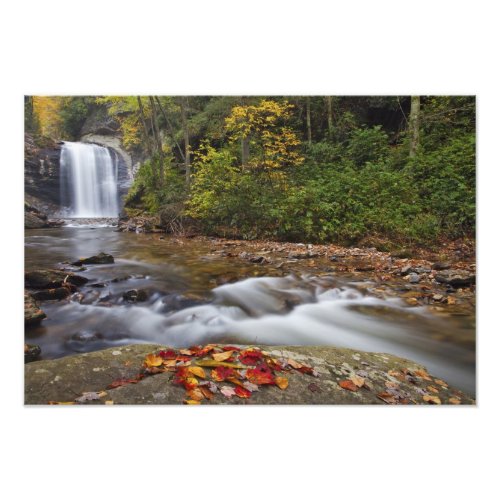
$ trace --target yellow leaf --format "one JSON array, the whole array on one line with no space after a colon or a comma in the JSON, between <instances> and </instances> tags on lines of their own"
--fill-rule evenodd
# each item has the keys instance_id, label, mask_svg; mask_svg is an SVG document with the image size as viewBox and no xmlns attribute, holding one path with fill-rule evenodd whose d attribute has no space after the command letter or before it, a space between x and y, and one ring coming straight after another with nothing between
<instances>
[{"instance_id":1,"label":"yellow leaf","mask_svg":"<svg viewBox=\"0 0 500 500\"><path fill-rule=\"evenodd\" d=\"M184 404L191 405L197 405L201 404L200 401L194 400L184 400Z\"/></svg>"},{"instance_id":2,"label":"yellow leaf","mask_svg":"<svg viewBox=\"0 0 500 500\"><path fill-rule=\"evenodd\" d=\"M288 364L293 368L298 369L302 367L303 365L300 363L291 358L290 357L287 361Z\"/></svg>"},{"instance_id":3,"label":"yellow leaf","mask_svg":"<svg viewBox=\"0 0 500 500\"><path fill-rule=\"evenodd\" d=\"M220 361L218 362L224 361L230 358L232 355L234 351L225 351L227 352L217 353L213 353L212 355L215 361Z\"/></svg>"},{"instance_id":4,"label":"yellow leaf","mask_svg":"<svg viewBox=\"0 0 500 500\"><path fill-rule=\"evenodd\" d=\"M424 370L415 370L414 373L416 376L424 379L429 381L433 380L429 377L429 374Z\"/></svg>"},{"instance_id":5,"label":"yellow leaf","mask_svg":"<svg viewBox=\"0 0 500 500\"><path fill-rule=\"evenodd\" d=\"M427 385L427 390L435 393L439 393L439 388L438 390L435 386L429 385L428 387Z\"/></svg>"},{"instance_id":6,"label":"yellow leaf","mask_svg":"<svg viewBox=\"0 0 500 500\"><path fill-rule=\"evenodd\" d=\"M156 367L161 366L163 362L162 358L153 354L148 354L145 359L145 363L147 367Z\"/></svg>"},{"instance_id":7,"label":"yellow leaf","mask_svg":"<svg viewBox=\"0 0 500 500\"><path fill-rule=\"evenodd\" d=\"M187 394L191 400L200 401L204 399L204 395L200 389L199 388L195 388L188 391L187 390Z\"/></svg>"},{"instance_id":8,"label":"yellow leaf","mask_svg":"<svg viewBox=\"0 0 500 500\"><path fill-rule=\"evenodd\" d=\"M283 377L276 377L275 379L275 383L279 388L283 390L287 388L289 382L287 378Z\"/></svg>"},{"instance_id":9,"label":"yellow leaf","mask_svg":"<svg viewBox=\"0 0 500 500\"><path fill-rule=\"evenodd\" d=\"M104 402L106 405L112 405L114 404L113 400L108 400Z\"/></svg>"},{"instance_id":10,"label":"yellow leaf","mask_svg":"<svg viewBox=\"0 0 500 500\"><path fill-rule=\"evenodd\" d=\"M194 366L190 366L188 369L189 373L190 373L198 377L205 379L206 377L204 369L202 367Z\"/></svg>"},{"instance_id":11,"label":"yellow leaf","mask_svg":"<svg viewBox=\"0 0 500 500\"><path fill-rule=\"evenodd\" d=\"M170 360L164 360L163 362L164 366L168 367L172 367L176 366L177 361L174 359Z\"/></svg>"},{"instance_id":12,"label":"yellow leaf","mask_svg":"<svg viewBox=\"0 0 500 500\"><path fill-rule=\"evenodd\" d=\"M448 403L453 404L461 404L461 400L458 398L453 397L448 399Z\"/></svg>"},{"instance_id":13,"label":"yellow leaf","mask_svg":"<svg viewBox=\"0 0 500 500\"><path fill-rule=\"evenodd\" d=\"M365 379L356 375L352 375L350 378L353 383L358 387L363 387L364 383L365 383Z\"/></svg>"},{"instance_id":14,"label":"yellow leaf","mask_svg":"<svg viewBox=\"0 0 500 500\"><path fill-rule=\"evenodd\" d=\"M441 404L441 400L437 396L425 395L423 396L423 400L431 404Z\"/></svg>"},{"instance_id":15,"label":"yellow leaf","mask_svg":"<svg viewBox=\"0 0 500 500\"><path fill-rule=\"evenodd\" d=\"M185 380L186 383L190 385L198 385L198 379L197 379L194 377L187 377Z\"/></svg>"}]
</instances>

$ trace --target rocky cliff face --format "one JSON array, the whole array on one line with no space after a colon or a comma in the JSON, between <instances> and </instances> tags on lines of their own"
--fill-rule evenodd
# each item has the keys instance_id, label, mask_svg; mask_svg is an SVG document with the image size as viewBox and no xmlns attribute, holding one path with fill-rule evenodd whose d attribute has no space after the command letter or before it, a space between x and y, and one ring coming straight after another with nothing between
<instances>
[{"instance_id":1,"label":"rocky cliff face","mask_svg":"<svg viewBox=\"0 0 500 500\"><path fill-rule=\"evenodd\" d=\"M34 136L30 134L25 134L25 193L37 199L39 203L39 207L48 212L52 212L54 206L60 206L60 155L61 143L46 137Z\"/></svg>"}]
</instances>

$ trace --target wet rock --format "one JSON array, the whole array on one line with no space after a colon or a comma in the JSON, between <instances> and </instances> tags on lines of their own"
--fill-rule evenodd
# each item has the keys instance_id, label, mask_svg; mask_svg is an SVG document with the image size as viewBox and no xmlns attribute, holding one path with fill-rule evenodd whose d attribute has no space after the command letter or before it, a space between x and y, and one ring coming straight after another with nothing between
<instances>
[{"instance_id":1,"label":"wet rock","mask_svg":"<svg viewBox=\"0 0 500 500\"><path fill-rule=\"evenodd\" d=\"M100 292L96 291L98 290L94 290L90 292L84 295L84 296L79 302L84 305L90 305L97 301L98 300L100 296Z\"/></svg>"},{"instance_id":2,"label":"wet rock","mask_svg":"<svg viewBox=\"0 0 500 500\"><path fill-rule=\"evenodd\" d=\"M65 286L63 286L58 288L48 289L38 291L31 294L35 300L43 301L48 300L61 300L66 298L70 296L72 292L70 288Z\"/></svg>"},{"instance_id":3,"label":"wet rock","mask_svg":"<svg viewBox=\"0 0 500 500\"><path fill-rule=\"evenodd\" d=\"M65 281L77 286L79 286L88 282L86 277L63 271L57 270L52 270L41 270L29 271L25 273L25 286L29 288L44 289L58 288L62 286Z\"/></svg>"},{"instance_id":4,"label":"wet rock","mask_svg":"<svg viewBox=\"0 0 500 500\"><path fill-rule=\"evenodd\" d=\"M438 283L442 283L450 286L456 288L469 286L475 284L476 278L475 274L470 273L466 271L449 270L445 270L438 274L437 274L435 278Z\"/></svg>"},{"instance_id":5,"label":"wet rock","mask_svg":"<svg viewBox=\"0 0 500 500\"><path fill-rule=\"evenodd\" d=\"M34 345L28 344L25 343L24 348L24 353L25 363L28 363L37 360L41 354L41 349L38 345Z\"/></svg>"},{"instance_id":6,"label":"wet rock","mask_svg":"<svg viewBox=\"0 0 500 500\"><path fill-rule=\"evenodd\" d=\"M148 294L146 290L142 289L134 289L126 291L123 295L123 299L127 301L132 303L139 302L143 302L147 300L148 298Z\"/></svg>"},{"instance_id":7,"label":"wet rock","mask_svg":"<svg viewBox=\"0 0 500 500\"><path fill-rule=\"evenodd\" d=\"M437 262L432 265L432 269L435 270L446 270L450 268L451 266L451 264L447 262Z\"/></svg>"},{"instance_id":8,"label":"wet rock","mask_svg":"<svg viewBox=\"0 0 500 500\"><path fill-rule=\"evenodd\" d=\"M288 254L288 258L293 259L303 259L314 258L319 257L319 253L311 251L309 251L304 253L302 252L291 252Z\"/></svg>"},{"instance_id":9,"label":"wet rock","mask_svg":"<svg viewBox=\"0 0 500 500\"><path fill-rule=\"evenodd\" d=\"M46 219L44 219L36 213L32 212L25 211L24 222L24 227L27 229L36 229L50 227Z\"/></svg>"},{"instance_id":10,"label":"wet rock","mask_svg":"<svg viewBox=\"0 0 500 500\"><path fill-rule=\"evenodd\" d=\"M24 297L25 319L25 326L33 326L38 325L45 317L46 319L46 314L39 308L37 303L33 297L25 290Z\"/></svg>"},{"instance_id":11,"label":"wet rock","mask_svg":"<svg viewBox=\"0 0 500 500\"><path fill-rule=\"evenodd\" d=\"M375 266L370 264L360 264L355 267L355 271L362 272L370 272L375 270Z\"/></svg>"},{"instance_id":12,"label":"wet rock","mask_svg":"<svg viewBox=\"0 0 500 500\"><path fill-rule=\"evenodd\" d=\"M89 264L107 264L114 263L114 259L112 255L102 252L97 255L86 258L81 258L71 264L78 266Z\"/></svg>"},{"instance_id":13,"label":"wet rock","mask_svg":"<svg viewBox=\"0 0 500 500\"><path fill-rule=\"evenodd\" d=\"M430 273L431 271L431 269L426 267L418 266L420 267L414 267L412 268L412 272L419 274L423 274Z\"/></svg>"},{"instance_id":14,"label":"wet rock","mask_svg":"<svg viewBox=\"0 0 500 500\"><path fill-rule=\"evenodd\" d=\"M190 307L206 304L207 300L201 296L195 294L191 294L179 295L176 294L165 297L162 301L168 310L181 310Z\"/></svg>"},{"instance_id":15,"label":"wet rock","mask_svg":"<svg viewBox=\"0 0 500 500\"><path fill-rule=\"evenodd\" d=\"M218 393L209 401L204 399L203 404L381 404L428 404L428 380L420 377L419 372L427 375L424 367L408 360L387 354L369 353L340 348L320 346L313 347L271 346L260 346L276 358L292 359L315 368L318 377L314 377L294 370L285 372L290 384L285 390L272 386L263 386L248 399L233 398L228 399ZM104 404L111 401L115 404L181 404L186 397L184 388L171 382L172 374L168 372L145 377L136 383L108 389L111 381L135 378L142 371L145 355L160 350L169 350L169 346L151 345L127 345L51 360L39 361L25 365L25 405L44 405L51 401L74 401L81 393L106 391L106 397L87 402L90 404ZM438 385L439 397L442 404L450 403L449 398L458 398L461 404L476 404L471 397L441 381L445 386ZM340 380L355 376L363 366L366 386L354 391L343 389L339 384Z\"/></svg>"},{"instance_id":16,"label":"wet rock","mask_svg":"<svg viewBox=\"0 0 500 500\"><path fill-rule=\"evenodd\" d=\"M410 273L411 271L411 265L407 265L403 267L402 267L400 272L402 276L403 275L406 275Z\"/></svg>"},{"instance_id":17,"label":"wet rock","mask_svg":"<svg viewBox=\"0 0 500 500\"><path fill-rule=\"evenodd\" d=\"M412 284L419 283L420 279L420 277L419 275L415 273L411 273L410 275L409 273L409 283L414 283Z\"/></svg>"}]
</instances>

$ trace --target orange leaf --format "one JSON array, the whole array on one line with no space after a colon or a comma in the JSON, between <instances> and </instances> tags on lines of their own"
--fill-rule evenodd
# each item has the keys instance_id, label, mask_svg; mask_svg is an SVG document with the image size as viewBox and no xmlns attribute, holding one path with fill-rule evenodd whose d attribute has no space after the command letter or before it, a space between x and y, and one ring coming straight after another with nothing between
<instances>
[{"instance_id":1,"label":"orange leaf","mask_svg":"<svg viewBox=\"0 0 500 500\"><path fill-rule=\"evenodd\" d=\"M453 404L461 404L461 400L458 398L453 397L448 399L448 403Z\"/></svg>"},{"instance_id":2,"label":"orange leaf","mask_svg":"<svg viewBox=\"0 0 500 500\"><path fill-rule=\"evenodd\" d=\"M428 387L427 385L427 390L435 393L439 393L439 388L438 390L435 386L429 385Z\"/></svg>"},{"instance_id":3,"label":"orange leaf","mask_svg":"<svg viewBox=\"0 0 500 500\"><path fill-rule=\"evenodd\" d=\"M194 366L190 366L188 369L189 372L194 375L205 380L206 376L204 369L202 367Z\"/></svg>"},{"instance_id":4,"label":"orange leaf","mask_svg":"<svg viewBox=\"0 0 500 500\"><path fill-rule=\"evenodd\" d=\"M213 394L207 386L198 386L198 388L206 399L210 400L213 398Z\"/></svg>"},{"instance_id":5,"label":"orange leaf","mask_svg":"<svg viewBox=\"0 0 500 500\"><path fill-rule=\"evenodd\" d=\"M442 386L446 388L448 387L448 384L444 381L440 379L434 379L434 382L437 384Z\"/></svg>"},{"instance_id":6,"label":"orange leaf","mask_svg":"<svg viewBox=\"0 0 500 500\"><path fill-rule=\"evenodd\" d=\"M239 386L237 386L234 391L237 396L241 398L250 398L251 394L251 391Z\"/></svg>"},{"instance_id":7,"label":"orange leaf","mask_svg":"<svg viewBox=\"0 0 500 500\"><path fill-rule=\"evenodd\" d=\"M185 355L191 356L193 355L193 351L190 349L180 349L179 352L180 354Z\"/></svg>"},{"instance_id":8,"label":"orange leaf","mask_svg":"<svg viewBox=\"0 0 500 500\"><path fill-rule=\"evenodd\" d=\"M183 403L189 405L197 405L201 404L200 401L194 400L184 400Z\"/></svg>"},{"instance_id":9,"label":"orange leaf","mask_svg":"<svg viewBox=\"0 0 500 500\"><path fill-rule=\"evenodd\" d=\"M163 361L161 357L154 354L148 354L145 359L145 363L147 367L157 367L162 365Z\"/></svg>"},{"instance_id":10,"label":"orange leaf","mask_svg":"<svg viewBox=\"0 0 500 500\"><path fill-rule=\"evenodd\" d=\"M167 367L172 367L176 366L177 361L176 359L172 359L170 360L165 360L163 361L163 365Z\"/></svg>"},{"instance_id":11,"label":"orange leaf","mask_svg":"<svg viewBox=\"0 0 500 500\"><path fill-rule=\"evenodd\" d=\"M341 388L354 392L358 391L359 389L359 387L354 384L352 380L343 380L339 382L338 382Z\"/></svg>"},{"instance_id":12,"label":"orange leaf","mask_svg":"<svg viewBox=\"0 0 500 500\"><path fill-rule=\"evenodd\" d=\"M199 382L198 381L195 377L187 377L184 381L184 387L188 390L190 390L197 386Z\"/></svg>"},{"instance_id":13,"label":"orange leaf","mask_svg":"<svg viewBox=\"0 0 500 500\"><path fill-rule=\"evenodd\" d=\"M248 369L246 374L246 378L251 382L258 385L271 384L275 382L273 374L269 371L262 370L256 369Z\"/></svg>"},{"instance_id":14,"label":"orange leaf","mask_svg":"<svg viewBox=\"0 0 500 500\"><path fill-rule=\"evenodd\" d=\"M424 370L415 370L414 374L418 377L422 378L426 380L431 381L432 379L430 378L428 373Z\"/></svg>"},{"instance_id":15,"label":"orange leaf","mask_svg":"<svg viewBox=\"0 0 500 500\"><path fill-rule=\"evenodd\" d=\"M289 383L288 379L284 377L276 377L275 379L275 383L279 388L283 390L287 388Z\"/></svg>"},{"instance_id":16,"label":"orange leaf","mask_svg":"<svg viewBox=\"0 0 500 500\"><path fill-rule=\"evenodd\" d=\"M377 397L385 402L389 404L397 404L397 401L395 397L391 394L387 392L382 392L377 394Z\"/></svg>"},{"instance_id":17,"label":"orange leaf","mask_svg":"<svg viewBox=\"0 0 500 500\"><path fill-rule=\"evenodd\" d=\"M188 391L187 392L188 397L193 400L200 401L204 399L204 395L200 388L197 387Z\"/></svg>"},{"instance_id":18,"label":"orange leaf","mask_svg":"<svg viewBox=\"0 0 500 500\"><path fill-rule=\"evenodd\" d=\"M425 395L423 396L423 400L431 404L441 404L441 400L437 396Z\"/></svg>"},{"instance_id":19,"label":"orange leaf","mask_svg":"<svg viewBox=\"0 0 500 500\"><path fill-rule=\"evenodd\" d=\"M352 375L350 378L350 379L356 386L360 388L363 387L364 383L365 383L365 379L356 375Z\"/></svg>"},{"instance_id":20,"label":"orange leaf","mask_svg":"<svg viewBox=\"0 0 500 500\"><path fill-rule=\"evenodd\" d=\"M215 361L224 361L230 358L232 355L234 351L225 351L227 352L217 353L213 353L212 355Z\"/></svg>"},{"instance_id":21,"label":"orange leaf","mask_svg":"<svg viewBox=\"0 0 500 500\"><path fill-rule=\"evenodd\" d=\"M290 357L287 361L288 364L293 368L297 369L302 368L303 365L300 363L291 358Z\"/></svg>"}]
</instances>

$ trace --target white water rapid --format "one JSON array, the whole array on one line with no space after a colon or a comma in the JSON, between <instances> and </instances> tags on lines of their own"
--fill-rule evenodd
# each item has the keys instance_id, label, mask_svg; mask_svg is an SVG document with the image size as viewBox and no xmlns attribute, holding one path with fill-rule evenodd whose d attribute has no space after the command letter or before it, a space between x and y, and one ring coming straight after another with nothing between
<instances>
[{"instance_id":1,"label":"white water rapid","mask_svg":"<svg viewBox=\"0 0 500 500\"><path fill-rule=\"evenodd\" d=\"M68 217L77 218L91 218L118 217L119 208L118 203L117 174L117 167L108 148L96 145L74 142L65 142L62 147L60 164L61 170L61 204Z\"/></svg>"}]
</instances>

